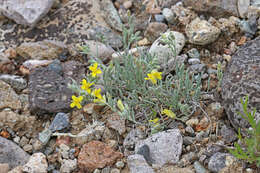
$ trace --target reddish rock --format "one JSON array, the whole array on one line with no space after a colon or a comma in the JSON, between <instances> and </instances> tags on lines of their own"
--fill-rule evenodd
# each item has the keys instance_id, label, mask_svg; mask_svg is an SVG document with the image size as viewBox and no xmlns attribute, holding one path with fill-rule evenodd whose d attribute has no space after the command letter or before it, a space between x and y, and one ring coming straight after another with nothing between
<instances>
[{"instance_id":1,"label":"reddish rock","mask_svg":"<svg viewBox=\"0 0 260 173\"><path fill-rule=\"evenodd\" d=\"M104 143L99 141L91 141L83 146L79 154L78 161L78 165L80 169L86 172L90 172L98 168L103 168L107 166L112 166L116 161L118 159L123 157L123 154L119 152L117 152L112 149Z\"/></svg>"}]
</instances>

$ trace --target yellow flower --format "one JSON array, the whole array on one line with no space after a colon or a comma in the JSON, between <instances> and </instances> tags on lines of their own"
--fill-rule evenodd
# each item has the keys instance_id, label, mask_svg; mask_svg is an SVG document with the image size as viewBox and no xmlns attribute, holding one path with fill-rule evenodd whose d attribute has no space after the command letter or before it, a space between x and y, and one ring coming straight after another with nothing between
<instances>
[{"instance_id":1,"label":"yellow flower","mask_svg":"<svg viewBox=\"0 0 260 173\"><path fill-rule=\"evenodd\" d=\"M149 80L154 84L158 83L157 82L157 79L160 80L163 78L161 76L162 72L158 72L157 70L152 70L152 72L147 74L148 77L145 78L145 80Z\"/></svg>"},{"instance_id":2,"label":"yellow flower","mask_svg":"<svg viewBox=\"0 0 260 173\"><path fill-rule=\"evenodd\" d=\"M117 107L121 110L119 111L124 111L124 109L125 109L123 104L121 100L119 99L117 102Z\"/></svg>"},{"instance_id":3,"label":"yellow flower","mask_svg":"<svg viewBox=\"0 0 260 173\"><path fill-rule=\"evenodd\" d=\"M97 89L95 89L92 93L92 95L98 98L98 99L102 99L101 90L101 88Z\"/></svg>"},{"instance_id":4,"label":"yellow flower","mask_svg":"<svg viewBox=\"0 0 260 173\"><path fill-rule=\"evenodd\" d=\"M95 62L92 66L89 67L89 69L92 73L91 72L92 76L93 77L97 77L95 76L102 73L101 69L98 68L98 63Z\"/></svg>"},{"instance_id":5,"label":"yellow flower","mask_svg":"<svg viewBox=\"0 0 260 173\"><path fill-rule=\"evenodd\" d=\"M148 121L151 122L155 124L158 124L159 122L159 118L154 118L156 119L150 120Z\"/></svg>"},{"instance_id":6,"label":"yellow flower","mask_svg":"<svg viewBox=\"0 0 260 173\"><path fill-rule=\"evenodd\" d=\"M83 96L76 97L74 94L72 97L72 103L70 105L71 108L74 108L75 106L79 109L83 108L82 107L81 104L80 104L83 99Z\"/></svg>"},{"instance_id":7,"label":"yellow flower","mask_svg":"<svg viewBox=\"0 0 260 173\"><path fill-rule=\"evenodd\" d=\"M166 109L162 109L164 110L160 113L164 114L173 119L176 117L176 114L171 111L172 110Z\"/></svg>"},{"instance_id":8,"label":"yellow flower","mask_svg":"<svg viewBox=\"0 0 260 173\"><path fill-rule=\"evenodd\" d=\"M103 96L100 98L94 99L94 103L106 103L106 98L107 97Z\"/></svg>"},{"instance_id":9,"label":"yellow flower","mask_svg":"<svg viewBox=\"0 0 260 173\"><path fill-rule=\"evenodd\" d=\"M95 83L88 83L85 78L84 80L83 78L82 83L81 89L86 91L88 91L86 92L90 94L91 93L91 89L89 88Z\"/></svg>"}]
</instances>

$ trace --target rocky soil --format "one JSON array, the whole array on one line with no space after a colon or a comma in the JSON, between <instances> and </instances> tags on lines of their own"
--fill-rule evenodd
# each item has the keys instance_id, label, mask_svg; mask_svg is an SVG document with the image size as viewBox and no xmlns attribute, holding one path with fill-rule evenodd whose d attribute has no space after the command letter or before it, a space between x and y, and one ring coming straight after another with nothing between
<instances>
[{"instance_id":1,"label":"rocky soil","mask_svg":"<svg viewBox=\"0 0 260 173\"><path fill-rule=\"evenodd\" d=\"M87 0L6 0L0 2L0 173L86 173L90 172L99 173L180 173L205 173L209 172L232 173L242 172L251 173L260 172L260 168L235 158L227 151L237 140L237 128L245 129L249 128L249 124L236 113L241 110L240 101L241 96L249 95L250 106L257 108L256 120L260 120L260 0L218 0L214 1L198 0ZM134 16L135 30L141 32L142 39L132 47L135 53L138 47L157 54L157 58L163 67L168 66L175 67L172 63L174 58L185 63L190 72L195 74L202 73L203 83L203 91L200 107L186 122L177 121L167 130L151 135L147 133L146 127L130 123L112 112L103 115L100 107L92 103L88 104L81 110L70 108L72 91L67 87L72 78L79 83L88 69L90 56L96 56L106 63L112 59L118 57L117 51L123 51L122 32L121 24L128 25L127 16L129 12ZM174 34L176 41L176 49L177 57L166 58L170 50L167 46L160 44L161 34L170 32ZM219 61L224 74L220 87L218 88L217 67ZM82 55L78 49L78 45L89 45L90 51L89 55ZM208 87L208 78L212 79Z\"/></svg>"}]
</instances>

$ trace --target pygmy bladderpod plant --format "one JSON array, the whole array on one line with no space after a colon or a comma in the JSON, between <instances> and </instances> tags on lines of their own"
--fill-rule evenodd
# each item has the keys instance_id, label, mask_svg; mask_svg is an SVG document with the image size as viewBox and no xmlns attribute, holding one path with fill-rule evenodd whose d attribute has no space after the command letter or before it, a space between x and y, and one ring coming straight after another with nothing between
<instances>
[{"instance_id":1,"label":"pygmy bladderpod plant","mask_svg":"<svg viewBox=\"0 0 260 173\"><path fill-rule=\"evenodd\" d=\"M129 52L130 46L139 39L138 33L134 33L132 25L129 28L123 27L124 49L124 53L120 54L118 58L113 59L106 65L94 57L90 60L91 64L89 68L89 72L86 74L86 78L81 81L81 86L74 82L69 87L77 94L72 97L71 107L76 107L80 109L82 104L89 102L93 102L104 105L113 111L118 113L121 117L130 121L150 127L152 133L162 130L172 121L176 119L184 121L192 114L195 108L193 103L199 101L201 92L201 78L190 75L183 64L177 64L175 70L174 74L163 75L163 73L158 70L160 66L154 60L155 57L146 52L141 51L137 57ZM165 42L174 52L175 46L171 40L175 38L171 35L170 41L165 36L164 38ZM95 86L103 86L103 91L99 88ZM129 23L131 24L131 17Z\"/></svg>"}]
</instances>

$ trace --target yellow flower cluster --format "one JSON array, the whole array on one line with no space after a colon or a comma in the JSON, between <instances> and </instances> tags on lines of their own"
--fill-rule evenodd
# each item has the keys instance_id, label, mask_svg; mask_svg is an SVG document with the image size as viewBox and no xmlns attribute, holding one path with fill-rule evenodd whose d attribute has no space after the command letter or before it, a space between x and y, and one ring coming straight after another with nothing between
<instances>
[{"instance_id":1,"label":"yellow flower cluster","mask_svg":"<svg viewBox=\"0 0 260 173\"><path fill-rule=\"evenodd\" d=\"M91 90L91 86L95 84L93 83L88 82L86 79L83 79L81 82L81 89L85 91L89 94L95 97L94 102L98 102L105 103L106 101L106 100L105 96L102 96L101 93L101 89L94 89L94 91ZM76 108L80 109L82 108L81 103L83 99L83 96L76 97L74 94L72 97L72 101L70 105L71 108L78 107ZM92 77L96 77L97 75L102 73L101 69L99 68L98 67L98 63L95 62L94 64L89 67L90 72L91 70L91 75Z\"/></svg>"},{"instance_id":2,"label":"yellow flower cluster","mask_svg":"<svg viewBox=\"0 0 260 173\"><path fill-rule=\"evenodd\" d=\"M158 70L152 70L152 72L147 74L148 77L144 78L145 80L149 80L154 84L158 83L157 82L157 80L161 80L162 78L161 74L163 73L161 72L156 71Z\"/></svg>"},{"instance_id":3,"label":"yellow flower cluster","mask_svg":"<svg viewBox=\"0 0 260 173\"><path fill-rule=\"evenodd\" d=\"M74 108L75 106L79 109L83 108L82 107L80 103L82 102L83 98L83 96L76 97L74 94L72 97L72 103L70 105L71 108Z\"/></svg>"},{"instance_id":4,"label":"yellow flower cluster","mask_svg":"<svg viewBox=\"0 0 260 173\"><path fill-rule=\"evenodd\" d=\"M94 64L89 67L89 69L91 72L92 77L96 77L97 75L102 73L101 69L99 67L98 69L98 64L96 61Z\"/></svg>"},{"instance_id":5,"label":"yellow flower cluster","mask_svg":"<svg viewBox=\"0 0 260 173\"><path fill-rule=\"evenodd\" d=\"M170 110L168 109L163 109L161 113L162 114L164 114L173 119L175 119L176 116L177 115Z\"/></svg>"},{"instance_id":6,"label":"yellow flower cluster","mask_svg":"<svg viewBox=\"0 0 260 173\"><path fill-rule=\"evenodd\" d=\"M88 91L86 92L90 94L91 92L91 88L90 87L95 83L90 83L86 81L88 80L84 79L83 78L82 83L81 89L86 91Z\"/></svg>"}]
</instances>

